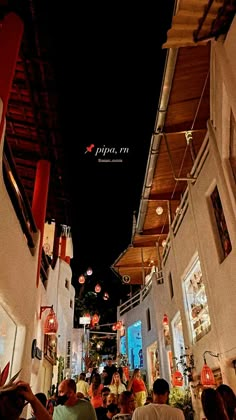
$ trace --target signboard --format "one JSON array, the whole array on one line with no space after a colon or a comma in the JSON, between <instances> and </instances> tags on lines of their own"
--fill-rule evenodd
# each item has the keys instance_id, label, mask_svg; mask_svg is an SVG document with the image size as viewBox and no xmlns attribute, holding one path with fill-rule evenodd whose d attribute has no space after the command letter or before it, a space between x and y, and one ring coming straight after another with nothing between
<instances>
[{"instance_id":1,"label":"signboard","mask_svg":"<svg viewBox=\"0 0 236 420\"><path fill-rule=\"evenodd\" d=\"M80 317L79 319L79 323L84 325L89 324L90 324L91 318L89 317Z\"/></svg>"}]
</instances>

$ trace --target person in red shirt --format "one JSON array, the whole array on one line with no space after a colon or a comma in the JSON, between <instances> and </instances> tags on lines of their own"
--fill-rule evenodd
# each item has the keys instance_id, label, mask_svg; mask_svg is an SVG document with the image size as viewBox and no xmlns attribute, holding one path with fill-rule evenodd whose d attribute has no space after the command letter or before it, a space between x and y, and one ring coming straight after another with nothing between
<instances>
[{"instance_id":1,"label":"person in red shirt","mask_svg":"<svg viewBox=\"0 0 236 420\"><path fill-rule=\"evenodd\" d=\"M142 406L145 404L147 395L148 395L147 389L139 368L135 368L137 369L134 369L133 374L129 381L127 388L127 390L132 390L133 393L136 401L136 406Z\"/></svg>"}]
</instances>

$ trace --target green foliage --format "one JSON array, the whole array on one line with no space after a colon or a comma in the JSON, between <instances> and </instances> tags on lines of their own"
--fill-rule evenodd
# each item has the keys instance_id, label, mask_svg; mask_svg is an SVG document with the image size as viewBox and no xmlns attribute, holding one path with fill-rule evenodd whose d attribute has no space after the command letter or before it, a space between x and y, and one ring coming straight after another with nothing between
<instances>
[{"instance_id":1,"label":"green foliage","mask_svg":"<svg viewBox=\"0 0 236 420\"><path fill-rule=\"evenodd\" d=\"M184 388L180 387L174 387L170 390L169 401L170 405L177 408L181 409L184 413L185 417L185 419L189 419L187 420L193 419L193 411L191 395L190 389L188 387Z\"/></svg>"}]
</instances>

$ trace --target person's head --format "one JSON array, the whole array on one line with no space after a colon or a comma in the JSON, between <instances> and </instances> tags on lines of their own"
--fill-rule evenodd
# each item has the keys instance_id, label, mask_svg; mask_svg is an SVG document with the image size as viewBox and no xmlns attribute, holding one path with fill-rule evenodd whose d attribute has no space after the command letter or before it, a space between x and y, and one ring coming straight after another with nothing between
<instances>
[{"instance_id":1,"label":"person's head","mask_svg":"<svg viewBox=\"0 0 236 420\"><path fill-rule=\"evenodd\" d=\"M79 380L81 380L85 381L86 377L86 374L83 372L81 372L79 376Z\"/></svg>"},{"instance_id":2,"label":"person's head","mask_svg":"<svg viewBox=\"0 0 236 420\"><path fill-rule=\"evenodd\" d=\"M136 408L135 399L133 393L130 391L126 390L121 393L118 398L118 406L120 409L120 413L123 414L129 414L133 413L134 409Z\"/></svg>"},{"instance_id":3,"label":"person's head","mask_svg":"<svg viewBox=\"0 0 236 420\"><path fill-rule=\"evenodd\" d=\"M231 420L234 418L234 414L236 407L236 397L234 392L231 387L225 384L222 384L217 387L217 392L219 392L222 398L228 415L230 420Z\"/></svg>"},{"instance_id":4,"label":"person's head","mask_svg":"<svg viewBox=\"0 0 236 420\"><path fill-rule=\"evenodd\" d=\"M133 372L133 375L131 375L135 378L141 378L141 372L139 368L135 368Z\"/></svg>"},{"instance_id":5,"label":"person's head","mask_svg":"<svg viewBox=\"0 0 236 420\"><path fill-rule=\"evenodd\" d=\"M19 417L23 410L25 403L25 399L20 394L18 390L17 389L13 389L11 390L0 394L0 419L3 420L18 420Z\"/></svg>"},{"instance_id":6,"label":"person's head","mask_svg":"<svg viewBox=\"0 0 236 420\"><path fill-rule=\"evenodd\" d=\"M112 404L107 405L107 412L106 414L107 418L112 419L113 416L118 413L118 408L117 404L113 403L110 403Z\"/></svg>"},{"instance_id":7,"label":"person's head","mask_svg":"<svg viewBox=\"0 0 236 420\"><path fill-rule=\"evenodd\" d=\"M108 357L107 361L107 365L110 367L111 365L112 367L113 361L111 357Z\"/></svg>"},{"instance_id":8,"label":"person's head","mask_svg":"<svg viewBox=\"0 0 236 420\"><path fill-rule=\"evenodd\" d=\"M76 382L72 379L65 379L59 384L58 391L58 397L57 404L60 405L73 405L74 401L77 400L76 391Z\"/></svg>"},{"instance_id":9,"label":"person's head","mask_svg":"<svg viewBox=\"0 0 236 420\"><path fill-rule=\"evenodd\" d=\"M47 404L47 398L45 394L41 392L37 393L35 395L37 398L41 403L45 408ZM32 409L32 414L34 414L34 412Z\"/></svg>"},{"instance_id":10,"label":"person's head","mask_svg":"<svg viewBox=\"0 0 236 420\"><path fill-rule=\"evenodd\" d=\"M121 382L121 380L119 372L115 372L112 376L111 384L113 385L114 384L120 384Z\"/></svg>"},{"instance_id":11,"label":"person's head","mask_svg":"<svg viewBox=\"0 0 236 420\"><path fill-rule=\"evenodd\" d=\"M93 387L98 388L101 383L101 378L100 374L96 372L92 377L92 382L91 382L93 386Z\"/></svg>"},{"instance_id":12,"label":"person's head","mask_svg":"<svg viewBox=\"0 0 236 420\"><path fill-rule=\"evenodd\" d=\"M109 387L104 386L101 392L102 399L103 403L103 406L106 407L107 405L107 398L110 392L110 391Z\"/></svg>"},{"instance_id":13,"label":"person's head","mask_svg":"<svg viewBox=\"0 0 236 420\"><path fill-rule=\"evenodd\" d=\"M207 420L227 420L229 419L227 414L226 411L223 400L219 392L212 388L205 388L202 392L201 397L202 407Z\"/></svg>"},{"instance_id":14,"label":"person's head","mask_svg":"<svg viewBox=\"0 0 236 420\"><path fill-rule=\"evenodd\" d=\"M169 394L170 391L168 382L164 379L163 378L159 378L155 380L153 384L153 401L160 404L165 404L168 402Z\"/></svg>"},{"instance_id":15,"label":"person's head","mask_svg":"<svg viewBox=\"0 0 236 420\"><path fill-rule=\"evenodd\" d=\"M115 394L110 392L107 397L107 406L111 404L112 403L116 404L117 402L117 398Z\"/></svg>"}]
</instances>

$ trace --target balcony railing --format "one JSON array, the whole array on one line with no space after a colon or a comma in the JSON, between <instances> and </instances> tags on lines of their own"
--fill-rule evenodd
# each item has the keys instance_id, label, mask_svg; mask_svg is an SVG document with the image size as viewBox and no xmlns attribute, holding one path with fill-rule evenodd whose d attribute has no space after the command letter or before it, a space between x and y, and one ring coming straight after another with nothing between
<instances>
[{"instance_id":1,"label":"balcony railing","mask_svg":"<svg viewBox=\"0 0 236 420\"><path fill-rule=\"evenodd\" d=\"M150 292L152 288L153 281L155 281L159 284L163 284L163 278L162 271L157 271L159 272L154 272L151 278L143 288L138 292L133 295L130 299L123 303L118 307L118 319L123 315L132 309L141 304L148 295Z\"/></svg>"}]
</instances>

